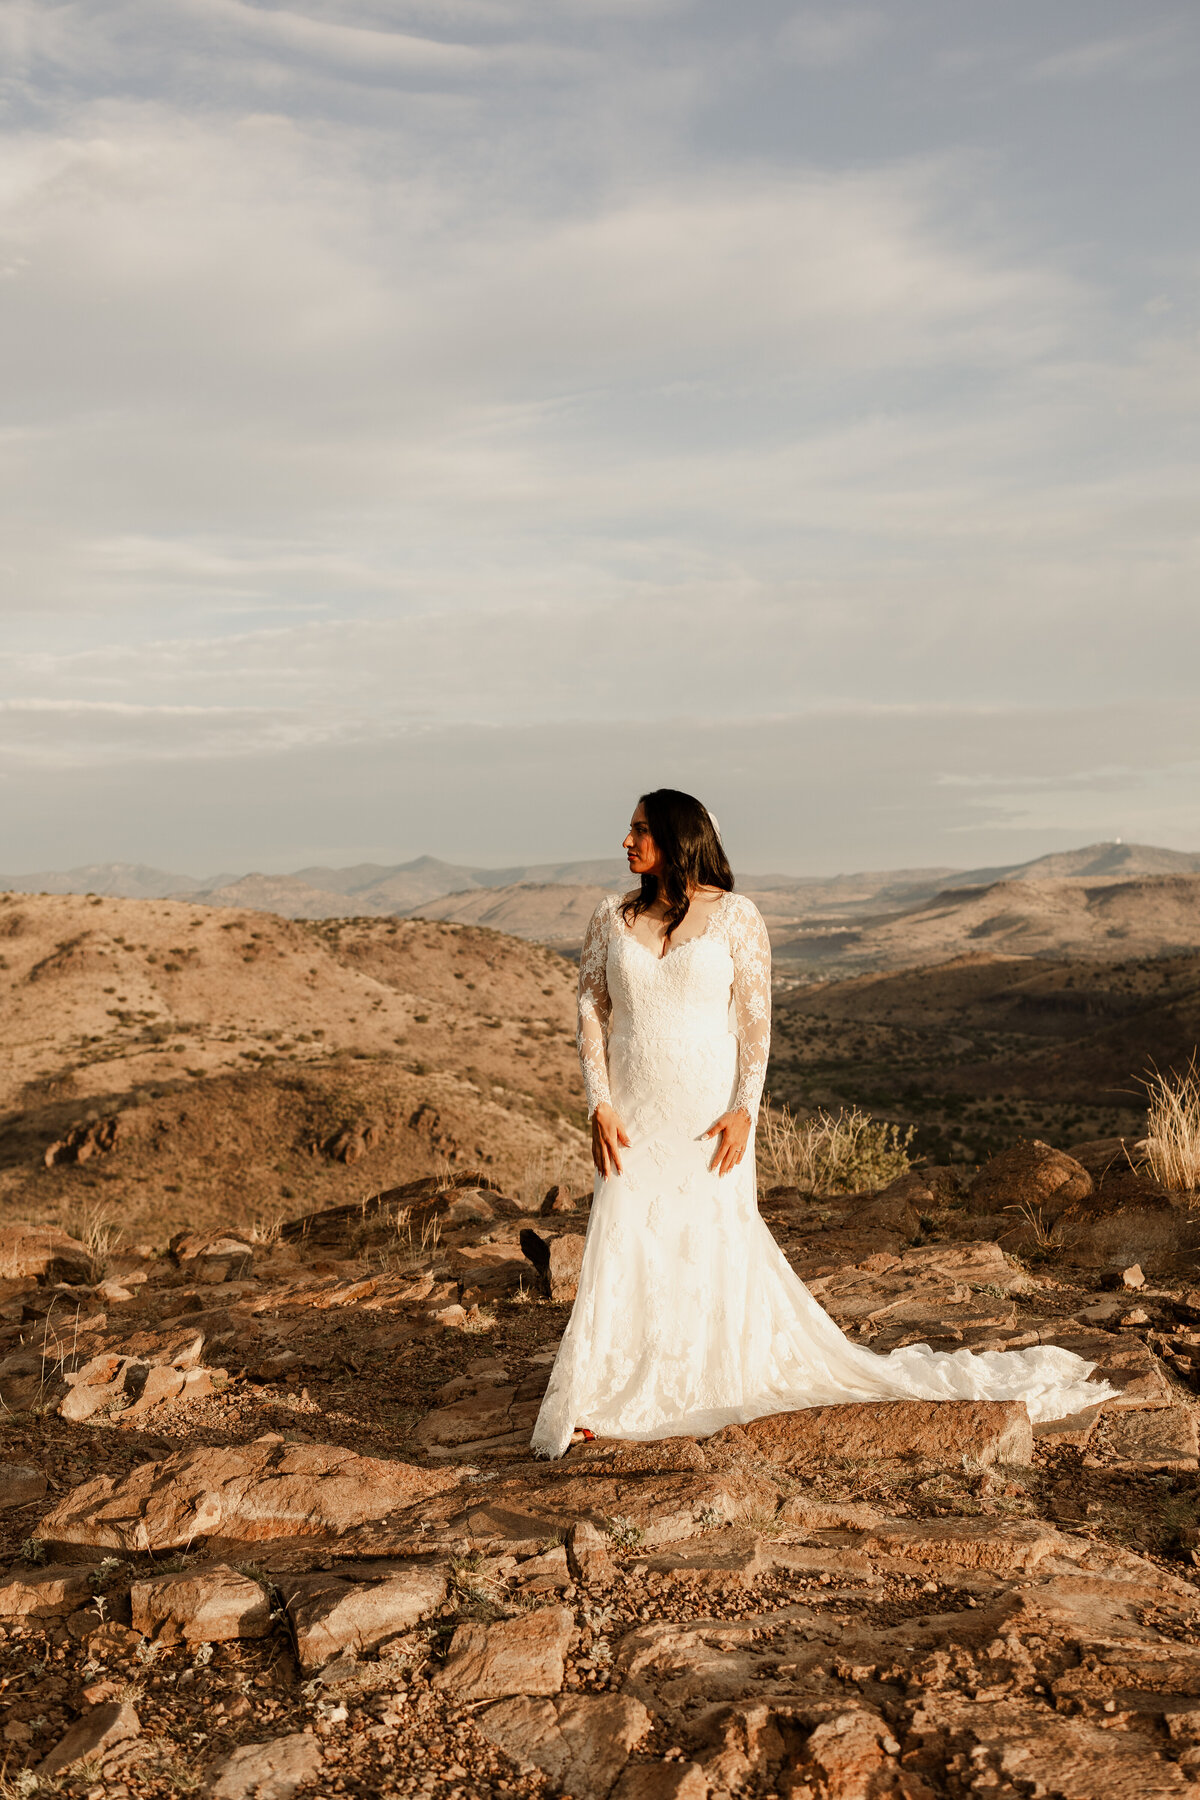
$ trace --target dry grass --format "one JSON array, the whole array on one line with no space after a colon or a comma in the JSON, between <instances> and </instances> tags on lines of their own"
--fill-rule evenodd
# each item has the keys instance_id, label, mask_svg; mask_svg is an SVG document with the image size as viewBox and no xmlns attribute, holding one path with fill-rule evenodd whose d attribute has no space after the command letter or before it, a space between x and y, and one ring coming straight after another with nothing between
<instances>
[{"instance_id":1,"label":"dry grass","mask_svg":"<svg viewBox=\"0 0 1200 1800\"><path fill-rule=\"evenodd\" d=\"M287 1215L284 1211L259 1212L252 1218L247 1235L248 1241L254 1246L266 1249L275 1246L280 1240L283 1226L287 1220Z\"/></svg>"},{"instance_id":2,"label":"dry grass","mask_svg":"<svg viewBox=\"0 0 1200 1800\"><path fill-rule=\"evenodd\" d=\"M875 1120L855 1107L832 1114L821 1111L808 1120L795 1117L787 1105L775 1111L768 1102L761 1112L757 1138L759 1177L769 1185L785 1185L811 1192L864 1192L886 1186L910 1167L909 1149L915 1128L902 1132L899 1126Z\"/></svg>"},{"instance_id":3,"label":"dry grass","mask_svg":"<svg viewBox=\"0 0 1200 1800\"><path fill-rule=\"evenodd\" d=\"M1178 1075L1163 1074L1156 1070L1144 1081L1148 1095L1147 1128L1143 1148L1146 1161L1154 1177L1163 1187L1195 1196L1200 1186L1200 1071L1194 1052L1185 1071Z\"/></svg>"},{"instance_id":4,"label":"dry grass","mask_svg":"<svg viewBox=\"0 0 1200 1800\"><path fill-rule=\"evenodd\" d=\"M406 1270L434 1255L438 1248L441 1236L441 1223L435 1214L429 1214L416 1227L410 1208L400 1208L393 1217L391 1237L381 1253L385 1266L397 1270Z\"/></svg>"},{"instance_id":5,"label":"dry grass","mask_svg":"<svg viewBox=\"0 0 1200 1800\"><path fill-rule=\"evenodd\" d=\"M525 1211L536 1211L551 1187L557 1186L565 1188L569 1186L568 1157L565 1151L553 1152L540 1152L526 1161L514 1196Z\"/></svg>"},{"instance_id":6,"label":"dry grass","mask_svg":"<svg viewBox=\"0 0 1200 1800\"><path fill-rule=\"evenodd\" d=\"M1036 1258L1044 1257L1061 1248L1061 1240L1056 1227L1047 1227L1041 1209L1028 1199L1019 1204L1006 1207L1005 1211L1013 1213L1029 1228L1033 1243L1033 1252Z\"/></svg>"},{"instance_id":7,"label":"dry grass","mask_svg":"<svg viewBox=\"0 0 1200 1800\"><path fill-rule=\"evenodd\" d=\"M123 1235L123 1229L106 1209L93 1204L86 1204L69 1215L64 1225L66 1231L86 1248L92 1267L93 1279L101 1279L107 1271L109 1262Z\"/></svg>"},{"instance_id":8,"label":"dry grass","mask_svg":"<svg viewBox=\"0 0 1200 1800\"><path fill-rule=\"evenodd\" d=\"M6 1767L0 1770L0 1800L29 1800L29 1796L59 1790L59 1783L43 1783L32 1769L22 1769L10 1777Z\"/></svg>"}]
</instances>

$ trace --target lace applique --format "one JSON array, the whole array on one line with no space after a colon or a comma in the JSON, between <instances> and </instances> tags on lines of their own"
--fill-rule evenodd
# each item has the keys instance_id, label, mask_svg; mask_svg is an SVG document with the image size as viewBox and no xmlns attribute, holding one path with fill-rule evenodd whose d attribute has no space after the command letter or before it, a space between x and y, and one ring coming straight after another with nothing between
<instances>
[{"instance_id":1,"label":"lace applique","mask_svg":"<svg viewBox=\"0 0 1200 1800\"><path fill-rule=\"evenodd\" d=\"M746 1109L752 1121L756 1120L767 1074L771 1031L771 949L766 927L756 907L742 896L731 895L721 907L716 923L724 938L734 965L733 996L737 1026L739 1079L733 1107Z\"/></svg>"},{"instance_id":2,"label":"lace applique","mask_svg":"<svg viewBox=\"0 0 1200 1800\"><path fill-rule=\"evenodd\" d=\"M607 956L617 902L616 896L609 896L598 905L588 925L581 954L578 990L577 1045L584 1082L589 1119L599 1105L612 1103L608 1075L606 1037L612 1010L607 979Z\"/></svg>"}]
</instances>

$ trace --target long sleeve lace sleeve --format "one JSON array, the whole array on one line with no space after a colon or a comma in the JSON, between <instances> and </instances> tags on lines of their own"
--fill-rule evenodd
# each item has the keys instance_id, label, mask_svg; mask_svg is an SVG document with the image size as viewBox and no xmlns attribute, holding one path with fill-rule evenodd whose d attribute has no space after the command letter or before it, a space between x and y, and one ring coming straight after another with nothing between
<instances>
[{"instance_id":1,"label":"long sleeve lace sleeve","mask_svg":"<svg viewBox=\"0 0 1200 1800\"><path fill-rule=\"evenodd\" d=\"M744 1108L755 1122L767 1073L771 1024L771 953L768 935L760 913L752 903L740 898L734 910L728 942L734 966L733 994L739 1050L739 1076L733 1109Z\"/></svg>"},{"instance_id":2,"label":"long sleeve lace sleeve","mask_svg":"<svg viewBox=\"0 0 1200 1800\"><path fill-rule=\"evenodd\" d=\"M605 899L595 910L587 928L580 961L576 1039L585 1088L589 1119L599 1105L611 1103L607 1061L606 1033L611 1011L606 972L607 956L612 918L612 902Z\"/></svg>"}]
</instances>

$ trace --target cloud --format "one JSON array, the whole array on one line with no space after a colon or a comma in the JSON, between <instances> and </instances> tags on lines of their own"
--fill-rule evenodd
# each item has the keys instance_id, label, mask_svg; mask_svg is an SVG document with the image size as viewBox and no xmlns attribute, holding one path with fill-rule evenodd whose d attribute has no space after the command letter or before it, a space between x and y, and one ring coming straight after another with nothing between
<instances>
[{"instance_id":1,"label":"cloud","mask_svg":"<svg viewBox=\"0 0 1200 1800\"><path fill-rule=\"evenodd\" d=\"M207 831L214 861L235 861L233 844L335 837L352 790L355 840L471 850L520 834L542 782L557 795L546 855L595 848L584 821L654 766L706 787L723 818L743 805L757 842L803 798L811 827L791 855L944 860L944 832L1037 832L1112 802L1185 827L1189 742L1157 746L1158 715L1191 697L1200 649L1191 414L1200 376L1186 170L1165 159L1152 186L1131 162L1179 96L1130 92L1131 220L1114 210L1110 121L1078 71L1149 67L1180 24L1152 0L1134 30L1054 71L1063 35L1025 6L988 22L815 5L758 12L650 0L311 0L289 5L14 0L3 16L6 124L0 166L0 346L6 402L0 457L3 691L28 704L0 713L0 751L34 865L81 858L69 834ZM1088 787L1120 759L1079 722L1094 715L1139 744L1128 792ZM969 74L972 102L935 72L950 51Z\"/></svg>"},{"instance_id":2,"label":"cloud","mask_svg":"<svg viewBox=\"0 0 1200 1800\"><path fill-rule=\"evenodd\" d=\"M1174 79L1196 62L1200 39L1193 23L1175 19L1146 30L1090 38L1038 59L1030 70L1033 80L1073 84L1113 79L1138 81Z\"/></svg>"},{"instance_id":3,"label":"cloud","mask_svg":"<svg viewBox=\"0 0 1200 1800\"><path fill-rule=\"evenodd\" d=\"M778 51L786 59L802 66L821 69L838 66L856 59L888 35L888 21L880 10L847 5L835 9L804 8L793 14L780 29L777 42Z\"/></svg>"}]
</instances>

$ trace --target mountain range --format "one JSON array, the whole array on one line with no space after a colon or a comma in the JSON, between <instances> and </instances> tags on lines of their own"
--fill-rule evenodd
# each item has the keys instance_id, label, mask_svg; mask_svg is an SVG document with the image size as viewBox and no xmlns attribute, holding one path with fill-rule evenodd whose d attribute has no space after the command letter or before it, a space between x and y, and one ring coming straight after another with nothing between
<instances>
[{"instance_id":1,"label":"mountain range","mask_svg":"<svg viewBox=\"0 0 1200 1800\"><path fill-rule=\"evenodd\" d=\"M401 915L426 902L453 894L518 886L592 886L610 890L627 885L625 860L617 857L491 867L452 863L426 854L399 864L362 863L340 868L314 864L285 874L223 872L203 879L138 863L108 862L0 878L0 891L59 894L84 893L135 899L188 898L209 904L254 905L244 894L260 891L273 897L262 909L302 916L344 916L348 913ZM861 872L816 877L774 873L744 875L740 883L747 891L802 897L804 911L902 910L949 887L984 887L1003 880L1121 880L1136 877L1200 872L1200 854L1117 841L1051 854L1020 863L964 870L950 866ZM318 895L331 904L325 915L309 911Z\"/></svg>"},{"instance_id":2,"label":"mountain range","mask_svg":"<svg viewBox=\"0 0 1200 1800\"><path fill-rule=\"evenodd\" d=\"M808 877L776 873L740 875L738 884L765 916L778 959L797 975L901 967L983 949L1021 955L1154 955L1191 946L1200 931L1200 854L1113 841L1012 864L966 870L932 867ZM139 864L107 863L0 879L0 890L63 895L80 893L131 899L168 899L272 913L300 920L419 916L442 922L483 927L571 952L579 946L588 917L603 894L630 883L624 860L612 858L489 867L454 863L426 855L401 864L362 863L340 868L312 865L284 874L226 872L203 880Z\"/></svg>"}]
</instances>

